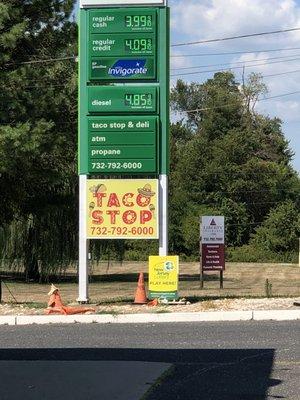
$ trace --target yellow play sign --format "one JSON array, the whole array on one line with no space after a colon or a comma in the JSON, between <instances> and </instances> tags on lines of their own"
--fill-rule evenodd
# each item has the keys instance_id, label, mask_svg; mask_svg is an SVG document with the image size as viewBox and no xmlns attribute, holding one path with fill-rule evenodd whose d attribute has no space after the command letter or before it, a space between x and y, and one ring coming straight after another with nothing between
<instances>
[{"instance_id":1,"label":"yellow play sign","mask_svg":"<svg viewBox=\"0 0 300 400\"><path fill-rule=\"evenodd\" d=\"M156 298L165 298L169 300L177 299L178 295L178 285L179 263L179 256L149 256L149 296L151 299Z\"/></svg>"},{"instance_id":2,"label":"yellow play sign","mask_svg":"<svg viewBox=\"0 0 300 400\"><path fill-rule=\"evenodd\" d=\"M87 181L87 238L115 239L158 239L158 181L154 179L139 179L135 180L125 179L92 179Z\"/></svg>"}]
</instances>

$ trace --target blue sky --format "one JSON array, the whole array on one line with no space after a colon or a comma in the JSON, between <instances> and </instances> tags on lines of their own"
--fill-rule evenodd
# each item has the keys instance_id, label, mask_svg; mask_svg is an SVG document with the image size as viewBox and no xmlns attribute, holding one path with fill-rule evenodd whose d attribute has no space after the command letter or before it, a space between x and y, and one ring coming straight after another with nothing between
<instances>
[{"instance_id":1,"label":"blue sky","mask_svg":"<svg viewBox=\"0 0 300 400\"><path fill-rule=\"evenodd\" d=\"M202 73L202 71L233 67L245 65L245 76L252 72L262 73L269 90L267 97L275 96L299 91L295 94L259 102L256 106L256 110L265 114L281 118L283 122L283 129L286 137L290 142L290 146L295 153L293 164L296 170L300 171L300 30L294 32L212 43L171 48L171 74L180 74L194 71L201 72L193 75L183 75L177 77L190 82L202 82L213 76L214 72ZM300 26L300 0L173 0L169 0L169 5L171 9L171 44L240 35L253 33L288 29ZM194 54L222 53L224 52L248 52L244 54L210 55L192 57L173 57ZM237 80L241 81L243 69L234 69ZM178 68L188 68L196 66L200 68L183 70ZM225 63L229 65L211 65Z\"/></svg>"}]
</instances>

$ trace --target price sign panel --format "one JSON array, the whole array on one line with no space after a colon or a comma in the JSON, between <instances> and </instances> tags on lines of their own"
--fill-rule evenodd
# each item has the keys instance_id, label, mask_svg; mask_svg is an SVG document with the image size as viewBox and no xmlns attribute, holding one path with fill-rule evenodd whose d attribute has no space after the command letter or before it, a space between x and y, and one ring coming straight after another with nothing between
<instances>
[{"instance_id":1,"label":"price sign panel","mask_svg":"<svg viewBox=\"0 0 300 400\"><path fill-rule=\"evenodd\" d=\"M130 56L151 55L155 55L155 36L152 34L145 33L141 34L120 34L92 35L92 38L90 42L90 57L103 56L119 56L123 55Z\"/></svg>"},{"instance_id":2,"label":"price sign panel","mask_svg":"<svg viewBox=\"0 0 300 400\"><path fill-rule=\"evenodd\" d=\"M151 33L156 31L156 19L157 15L156 10L147 8L149 9L122 9L117 12L113 9L89 10L89 30L90 34L103 33L127 33L146 32Z\"/></svg>"},{"instance_id":3,"label":"price sign panel","mask_svg":"<svg viewBox=\"0 0 300 400\"><path fill-rule=\"evenodd\" d=\"M105 7L102 0L92 0L93 4L86 2L80 10L80 50L79 65L80 75L79 170L79 174L125 174L141 173L157 175L168 170L168 75L168 10L164 5L164 0L160 3L154 2L155 6L150 6L152 0L148 1L148 6L137 6L140 0L133 2L135 6L115 7L118 3L113 3L111 8ZM108 125L104 130L93 127ZM118 121L125 127L120 129L113 126L119 126ZM120 5L125 5L124 1L118 0ZM148 124L148 128L143 128L143 123Z\"/></svg>"},{"instance_id":4,"label":"price sign panel","mask_svg":"<svg viewBox=\"0 0 300 400\"><path fill-rule=\"evenodd\" d=\"M107 86L104 87L97 86L88 88L88 111L91 113L147 113L154 113L157 109L157 88L150 86Z\"/></svg>"}]
</instances>

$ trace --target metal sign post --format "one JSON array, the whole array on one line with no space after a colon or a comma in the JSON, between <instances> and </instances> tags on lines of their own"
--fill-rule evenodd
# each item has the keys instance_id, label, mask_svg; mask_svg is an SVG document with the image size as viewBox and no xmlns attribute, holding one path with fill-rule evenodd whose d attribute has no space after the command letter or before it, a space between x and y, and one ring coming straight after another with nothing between
<instances>
[{"instance_id":1,"label":"metal sign post","mask_svg":"<svg viewBox=\"0 0 300 400\"><path fill-rule=\"evenodd\" d=\"M125 218L125 222L132 227L123 226L122 238L144 238L146 232L150 232L147 218L155 219L157 213L159 221L159 255L168 255L168 218L167 207L168 201L169 143L169 11L166 0L80 0L79 59L79 147L80 202L79 215L80 220L79 259L79 302L88 302L88 237L95 239L113 238L115 233L119 234L121 227L117 226L119 207L130 207L136 200L140 207L148 207L147 217L139 221L146 226L135 226L136 210L132 209L131 220ZM141 179L155 179L159 182L159 210L149 197L154 196L150 183L145 182L142 194L134 193L108 193L108 189L103 182L106 178L133 179L133 175ZM100 216L105 212L111 213L111 229L98 229L104 219ZM101 199L108 200L109 207L104 210ZM87 234L87 225L94 228L92 236ZM90 178L100 180L92 185L88 185ZM106 196L113 196L115 200L107 199ZM139 237L136 232L142 232ZM136 196L143 196L137 200Z\"/></svg>"}]
</instances>

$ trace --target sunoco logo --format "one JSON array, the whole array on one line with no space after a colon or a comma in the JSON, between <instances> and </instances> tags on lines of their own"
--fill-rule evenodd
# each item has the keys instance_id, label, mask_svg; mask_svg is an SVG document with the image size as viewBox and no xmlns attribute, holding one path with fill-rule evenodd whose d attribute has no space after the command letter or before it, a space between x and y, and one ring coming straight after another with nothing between
<instances>
[{"instance_id":1,"label":"sunoco logo","mask_svg":"<svg viewBox=\"0 0 300 400\"><path fill-rule=\"evenodd\" d=\"M146 60L118 60L113 66L109 68L108 73L109 75L117 77L127 77L135 75L146 75L148 71L148 69L146 66L145 68Z\"/></svg>"}]
</instances>

